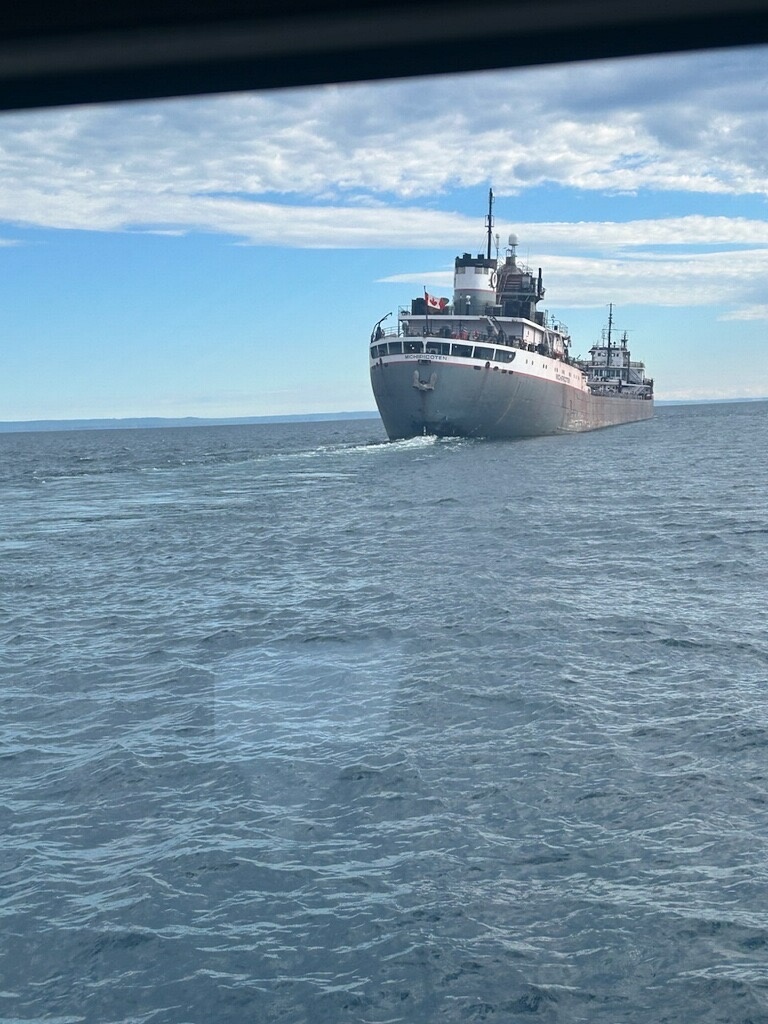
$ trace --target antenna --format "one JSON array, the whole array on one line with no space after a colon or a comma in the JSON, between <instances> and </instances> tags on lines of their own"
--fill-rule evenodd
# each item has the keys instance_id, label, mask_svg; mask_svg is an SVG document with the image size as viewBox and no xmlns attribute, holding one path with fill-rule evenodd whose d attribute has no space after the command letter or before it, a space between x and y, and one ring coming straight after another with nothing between
<instances>
[{"instance_id":1,"label":"antenna","mask_svg":"<svg viewBox=\"0 0 768 1024\"><path fill-rule=\"evenodd\" d=\"M492 230L494 225L493 210L493 202L494 198L492 188L489 188L488 214L486 219L487 237L487 259L490 260L491 256Z\"/></svg>"}]
</instances>

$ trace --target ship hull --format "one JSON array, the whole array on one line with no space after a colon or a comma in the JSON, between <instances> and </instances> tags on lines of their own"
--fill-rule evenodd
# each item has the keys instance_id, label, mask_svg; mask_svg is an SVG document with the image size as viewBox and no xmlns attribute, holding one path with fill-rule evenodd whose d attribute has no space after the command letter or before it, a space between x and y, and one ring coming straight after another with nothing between
<instances>
[{"instance_id":1,"label":"ship hull","mask_svg":"<svg viewBox=\"0 0 768 1024\"><path fill-rule=\"evenodd\" d=\"M546 376L485 366L427 360L383 359L371 364L372 388L385 429L391 441L426 435L511 439L589 431L649 419L653 414L653 399L595 395L588 390L553 378L556 374Z\"/></svg>"}]
</instances>

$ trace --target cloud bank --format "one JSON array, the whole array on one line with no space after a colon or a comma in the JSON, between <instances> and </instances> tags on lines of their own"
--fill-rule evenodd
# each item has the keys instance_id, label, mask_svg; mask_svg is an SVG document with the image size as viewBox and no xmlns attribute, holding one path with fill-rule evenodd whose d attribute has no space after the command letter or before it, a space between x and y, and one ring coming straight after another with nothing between
<instances>
[{"instance_id":1,"label":"cloud bank","mask_svg":"<svg viewBox=\"0 0 768 1024\"><path fill-rule=\"evenodd\" d=\"M583 195L707 196L768 198L768 114L763 99L768 89L768 48L755 48L414 80L2 115L0 119L0 222L22 227L102 231L217 232L243 244L313 248L476 249L479 219L450 208L452 193L491 184L499 197L524 195L530 189L552 186ZM760 288L767 270L768 224L756 216L655 215L626 222L542 220L514 225L528 249L547 261L549 281L570 304L590 304L609 283L617 301L694 304L712 302L714 282L733 284L737 308L726 314L735 320L762 317L768 297ZM443 269L422 270L419 283L442 283Z\"/></svg>"},{"instance_id":2,"label":"cloud bank","mask_svg":"<svg viewBox=\"0 0 768 1024\"><path fill-rule=\"evenodd\" d=\"M399 82L335 86L277 92L4 115L0 120L0 218L18 223L111 230L139 224L228 229L260 242L272 234L256 232L248 203L272 201L289 216L291 204L321 204L331 218L332 206L366 207L383 222L394 205L429 199L451 190L492 182L500 197L547 183L589 192L649 190L768 196L768 114L762 100L768 88L768 49L663 56ZM411 223L401 227L406 242L412 235ZM305 234L312 245L314 222Z\"/></svg>"}]
</instances>

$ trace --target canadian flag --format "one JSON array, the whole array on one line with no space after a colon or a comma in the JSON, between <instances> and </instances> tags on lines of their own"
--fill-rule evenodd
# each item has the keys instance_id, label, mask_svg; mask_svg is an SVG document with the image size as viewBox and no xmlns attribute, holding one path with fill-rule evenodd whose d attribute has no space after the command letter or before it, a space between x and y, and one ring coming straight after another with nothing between
<instances>
[{"instance_id":1,"label":"canadian flag","mask_svg":"<svg viewBox=\"0 0 768 1024\"><path fill-rule=\"evenodd\" d=\"M441 311L445 309L448 303L446 298L438 298L431 295L425 290L424 293L424 298L427 309Z\"/></svg>"}]
</instances>

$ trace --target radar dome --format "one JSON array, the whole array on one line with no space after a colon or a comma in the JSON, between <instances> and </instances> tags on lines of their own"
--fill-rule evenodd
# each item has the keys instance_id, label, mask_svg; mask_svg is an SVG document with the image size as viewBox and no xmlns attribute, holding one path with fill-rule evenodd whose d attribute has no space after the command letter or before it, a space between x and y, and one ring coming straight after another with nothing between
<instances>
[{"instance_id":1,"label":"radar dome","mask_svg":"<svg viewBox=\"0 0 768 1024\"><path fill-rule=\"evenodd\" d=\"M509 235L509 246L513 247L517 246L518 242L518 238L516 234L513 233Z\"/></svg>"}]
</instances>

